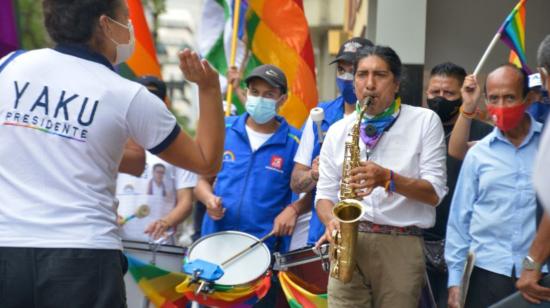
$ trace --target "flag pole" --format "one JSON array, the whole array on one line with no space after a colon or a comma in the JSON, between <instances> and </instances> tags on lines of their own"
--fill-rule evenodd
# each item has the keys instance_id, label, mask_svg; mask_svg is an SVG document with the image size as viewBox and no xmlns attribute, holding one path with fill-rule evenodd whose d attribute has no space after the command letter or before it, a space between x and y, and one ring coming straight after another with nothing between
<instances>
[{"instance_id":1,"label":"flag pole","mask_svg":"<svg viewBox=\"0 0 550 308\"><path fill-rule=\"evenodd\" d=\"M499 30L493 38L476 67L473 74L476 76L478 75L481 69L489 55L492 50L500 38L501 34Z\"/></svg>"},{"instance_id":2,"label":"flag pole","mask_svg":"<svg viewBox=\"0 0 550 308\"><path fill-rule=\"evenodd\" d=\"M230 66L231 67L235 65L237 44L238 32L238 25L240 17L240 10L241 0L235 0L234 4L232 34L231 41ZM233 87L232 83L228 81L226 99L227 104L226 109L226 116L230 116L231 112L232 101L233 91Z\"/></svg>"}]
</instances>

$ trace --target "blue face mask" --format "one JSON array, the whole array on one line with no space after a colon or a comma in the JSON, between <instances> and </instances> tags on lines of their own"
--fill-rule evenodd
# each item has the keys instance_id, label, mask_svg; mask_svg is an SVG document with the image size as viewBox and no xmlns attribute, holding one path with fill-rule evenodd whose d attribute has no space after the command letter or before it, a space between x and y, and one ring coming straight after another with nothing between
<instances>
[{"instance_id":1,"label":"blue face mask","mask_svg":"<svg viewBox=\"0 0 550 308\"><path fill-rule=\"evenodd\" d=\"M248 95L246 103L246 109L249 114L256 123L260 124L264 124L268 122L273 119L276 115L276 108L277 102L276 100L262 97Z\"/></svg>"},{"instance_id":2,"label":"blue face mask","mask_svg":"<svg viewBox=\"0 0 550 308\"><path fill-rule=\"evenodd\" d=\"M353 75L349 73L345 73L342 75L337 77L336 80L337 86L346 103L350 104L354 104L357 102L357 98L354 91L353 80Z\"/></svg>"}]
</instances>

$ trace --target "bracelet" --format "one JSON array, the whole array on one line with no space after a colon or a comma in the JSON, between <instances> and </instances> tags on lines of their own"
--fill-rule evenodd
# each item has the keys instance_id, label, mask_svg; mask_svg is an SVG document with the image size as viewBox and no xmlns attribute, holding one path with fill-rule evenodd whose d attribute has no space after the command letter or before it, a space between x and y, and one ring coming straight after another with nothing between
<instances>
[{"instance_id":1,"label":"bracelet","mask_svg":"<svg viewBox=\"0 0 550 308\"><path fill-rule=\"evenodd\" d=\"M475 118L477 113L475 109L473 112L469 113L465 111L464 110L462 105L460 108L460 112L465 118L469 119L473 119Z\"/></svg>"},{"instance_id":2,"label":"bracelet","mask_svg":"<svg viewBox=\"0 0 550 308\"><path fill-rule=\"evenodd\" d=\"M395 192L396 190L394 179L394 172L391 170L389 170L390 175L390 179L386 182L385 187L386 192L389 193Z\"/></svg>"},{"instance_id":3,"label":"bracelet","mask_svg":"<svg viewBox=\"0 0 550 308\"><path fill-rule=\"evenodd\" d=\"M294 205L296 204L293 203L288 206L288 207L292 208L297 216L299 215L298 212L298 210L296 209Z\"/></svg>"},{"instance_id":4,"label":"bracelet","mask_svg":"<svg viewBox=\"0 0 550 308\"><path fill-rule=\"evenodd\" d=\"M313 181L317 182L319 178L319 176L315 177L314 178L314 173L312 169L310 169L310 177Z\"/></svg>"},{"instance_id":5,"label":"bracelet","mask_svg":"<svg viewBox=\"0 0 550 308\"><path fill-rule=\"evenodd\" d=\"M165 228L170 228L170 226L167 221L163 219L159 219L158 222L162 224Z\"/></svg>"}]
</instances>

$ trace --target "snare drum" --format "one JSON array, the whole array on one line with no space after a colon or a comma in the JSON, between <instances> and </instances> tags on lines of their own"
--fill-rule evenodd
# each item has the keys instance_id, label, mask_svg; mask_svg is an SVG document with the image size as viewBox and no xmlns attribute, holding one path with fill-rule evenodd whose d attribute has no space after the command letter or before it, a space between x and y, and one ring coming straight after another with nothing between
<instances>
[{"instance_id":1,"label":"snare drum","mask_svg":"<svg viewBox=\"0 0 550 308\"><path fill-rule=\"evenodd\" d=\"M314 248L310 247L294 250L284 254L276 253L274 254L275 260L274 270L287 271L292 273L303 281L306 287L311 293L320 294L325 294L327 291L327 287L329 275L328 271L330 264L328 252L329 250L329 244L323 244L318 250Z\"/></svg>"},{"instance_id":2,"label":"snare drum","mask_svg":"<svg viewBox=\"0 0 550 308\"><path fill-rule=\"evenodd\" d=\"M247 233L236 231L223 231L202 237L189 247L188 256L189 261L200 259L211 263L220 265L225 261L242 251L251 245L259 241L259 239ZM268 248L265 244L261 243L243 255L223 267L224 275L219 279L214 282L218 285L223 285L238 286L252 283L263 277L268 271L271 261L271 254Z\"/></svg>"},{"instance_id":3,"label":"snare drum","mask_svg":"<svg viewBox=\"0 0 550 308\"><path fill-rule=\"evenodd\" d=\"M181 272L181 269L187 248L169 245L152 244L135 241L123 240L124 252L146 263L154 264L158 267L173 272ZM124 277L126 290L127 306L139 308L143 307L154 306L148 304L148 301L139 288L129 271L128 271Z\"/></svg>"}]
</instances>

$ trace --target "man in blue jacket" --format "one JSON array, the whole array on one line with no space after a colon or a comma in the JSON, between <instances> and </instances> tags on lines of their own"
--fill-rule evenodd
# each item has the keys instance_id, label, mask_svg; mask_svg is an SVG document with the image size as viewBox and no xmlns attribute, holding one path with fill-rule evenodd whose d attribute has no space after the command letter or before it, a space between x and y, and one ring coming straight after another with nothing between
<instances>
[{"instance_id":1,"label":"man in blue jacket","mask_svg":"<svg viewBox=\"0 0 550 308\"><path fill-rule=\"evenodd\" d=\"M367 39L359 37L354 37L344 43L340 48L336 58L329 64L337 64L336 77L336 82L340 95L333 100L319 103L318 107L322 108L324 112L324 119L321 125L323 135L327 132L329 127L334 123L355 111L357 98L354 91L353 80L353 64L356 55L359 50L364 47L373 45L371 41ZM320 140L316 126L310 116L303 128L303 133L298 151L294 160L296 162L292 175L291 187L295 193L305 193L314 191L319 176L318 171L318 157L320 153L322 138ZM312 245L324 234L325 228L323 224L319 219L315 211L312 211L308 234L307 244ZM312 203L310 208L313 208Z\"/></svg>"},{"instance_id":2,"label":"man in blue jacket","mask_svg":"<svg viewBox=\"0 0 550 308\"><path fill-rule=\"evenodd\" d=\"M226 118L226 136L222 169L217 175L214 185L208 179L202 178L195 189L196 197L207 206L207 214L203 219L202 236L225 230L236 230L248 233L260 238L274 230L275 237L268 238L265 242L272 251L280 251L285 249L281 245L280 237L292 234L296 219L301 210L299 203L291 203L292 193L290 186L290 180L294 163L293 159L298 148L300 135L299 131L289 125L284 118L277 116L277 112L287 98L287 82L284 73L278 68L272 65L263 65L256 68L247 78L246 108L247 112L241 115Z\"/></svg>"}]
</instances>

